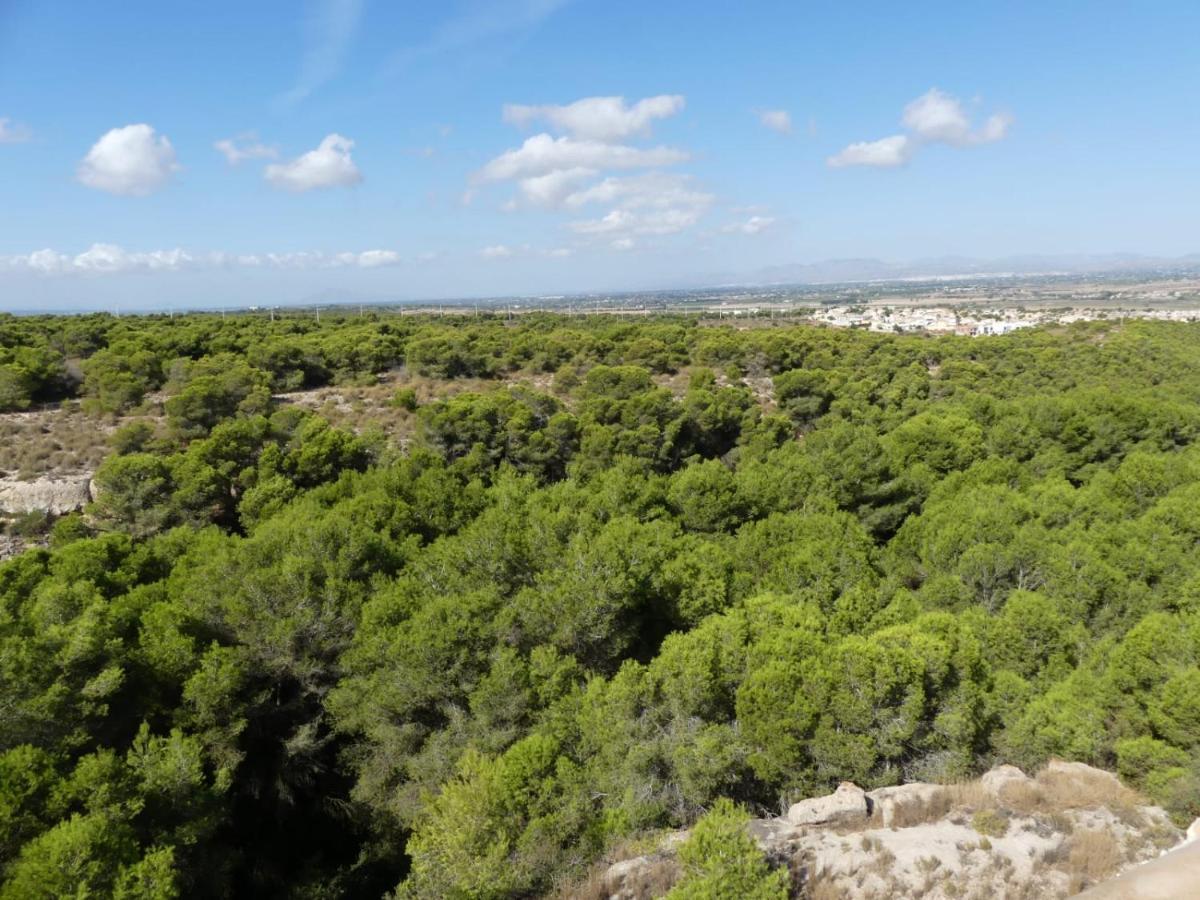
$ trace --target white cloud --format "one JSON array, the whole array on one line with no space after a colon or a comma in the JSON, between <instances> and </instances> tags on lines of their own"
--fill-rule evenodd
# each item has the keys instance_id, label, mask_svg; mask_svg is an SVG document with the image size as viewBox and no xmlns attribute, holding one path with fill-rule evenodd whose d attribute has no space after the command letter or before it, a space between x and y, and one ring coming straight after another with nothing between
<instances>
[{"instance_id":1,"label":"white cloud","mask_svg":"<svg viewBox=\"0 0 1200 900\"><path fill-rule=\"evenodd\" d=\"M694 226L714 202L715 197L696 188L689 177L665 170L689 159L687 151L665 146L644 147L618 141L647 133L652 121L677 113L685 104L681 96L661 95L629 105L620 97L591 97L563 106L507 106L504 111L505 120L521 125L543 120L563 135L540 133L527 138L522 145L494 158L473 175L473 185L512 181L517 193L500 207L507 212L525 207L577 212L592 206L608 207L588 217L567 222L565 227L586 241L614 247L632 246L634 236L676 234ZM494 258L503 254L484 252Z\"/></svg>"},{"instance_id":2,"label":"white cloud","mask_svg":"<svg viewBox=\"0 0 1200 900\"><path fill-rule=\"evenodd\" d=\"M1010 113L998 113L992 115L985 121L984 125L977 133L977 143L989 143L1000 140L1007 136L1008 131L1015 120Z\"/></svg>"},{"instance_id":3,"label":"white cloud","mask_svg":"<svg viewBox=\"0 0 1200 900\"><path fill-rule=\"evenodd\" d=\"M906 105L902 118L903 124L922 139L961 145L965 143L970 132L969 121L958 100L934 88Z\"/></svg>"},{"instance_id":4,"label":"white cloud","mask_svg":"<svg viewBox=\"0 0 1200 900\"><path fill-rule=\"evenodd\" d=\"M675 206L706 207L714 200L714 196L694 189L690 177L658 171L653 171L639 175L609 177L583 190L568 194L564 199L564 205L569 208L579 208L592 203L611 204L615 203L630 209L650 207L663 208Z\"/></svg>"},{"instance_id":5,"label":"white cloud","mask_svg":"<svg viewBox=\"0 0 1200 900\"><path fill-rule=\"evenodd\" d=\"M51 249L40 250L24 255L0 257L0 269L44 275L103 275L133 272L168 272L186 269L210 269L266 266L283 269L352 268L374 268L399 264L404 260L397 251L378 249L330 254L309 251L282 253L250 254L231 254L220 251L194 254L179 248L141 252L129 251L115 244L97 243L73 257Z\"/></svg>"},{"instance_id":6,"label":"white cloud","mask_svg":"<svg viewBox=\"0 0 1200 900\"><path fill-rule=\"evenodd\" d=\"M695 225L705 214L715 200L714 196L696 189L688 176L652 170L641 175L608 177L585 189L568 195L563 201L567 209L578 209L594 204L614 207L600 218L577 220L568 223L568 228L577 234L595 237L650 235L664 236L681 232Z\"/></svg>"},{"instance_id":7,"label":"white cloud","mask_svg":"<svg viewBox=\"0 0 1200 900\"><path fill-rule=\"evenodd\" d=\"M11 144L27 142L32 139L32 130L26 126L16 122L6 117L0 117L0 144Z\"/></svg>"},{"instance_id":8,"label":"white cloud","mask_svg":"<svg viewBox=\"0 0 1200 900\"><path fill-rule=\"evenodd\" d=\"M289 162L271 164L266 167L265 177L275 187L294 192L302 192L314 189L355 185L363 179L350 154L355 142L336 133L326 135L317 148Z\"/></svg>"},{"instance_id":9,"label":"white cloud","mask_svg":"<svg viewBox=\"0 0 1200 900\"><path fill-rule=\"evenodd\" d=\"M335 76L357 28L361 16L362 0L310 0L302 25L306 46L297 83L280 99L284 105L292 105L304 99L319 87Z\"/></svg>"},{"instance_id":10,"label":"white cloud","mask_svg":"<svg viewBox=\"0 0 1200 900\"><path fill-rule=\"evenodd\" d=\"M249 133L234 138L218 140L214 144L214 148L224 156L228 164L237 165L243 161L253 159L277 159L279 155L278 148L260 143L253 134Z\"/></svg>"},{"instance_id":11,"label":"white cloud","mask_svg":"<svg viewBox=\"0 0 1200 900\"><path fill-rule=\"evenodd\" d=\"M149 124L135 124L109 130L95 143L78 167L77 176L80 182L89 187L119 195L144 196L163 186L179 168L173 147L167 137L158 135Z\"/></svg>"},{"instance_id":12,"label":"white cloud","mask_svg":"<svg viewBox=\"0 0 1200 900\"><path fill-rule=\"evenodd\" d=\"M635 245L635 241L631 238L620 238L612 241L610 246L615 250L624 251L632 249Z\"/></svg>"},{"instance_id":13,"label":"white cloud","mask_svg":"<svg viewBox=\"0 0 1200 900\"><path fill-rule=\"evenodd\" d=\"M669 147L642 148L564 137L555 138L545 133L529 137L520 148L507 151L486 164L476 177L481 181L498 181L544 175L554 171L584 168L597 170L647 168L676 164L688 160L688 154Z\"/></svg>"},{"instance_id":14,"label":"white cloud","mask_svg":"<svg viewBox=\"0 0 1200 900\"><path fill-rule=\"evenodd\" d=\"M597 175L597 170L584 167L554 170L541 175L532 176L518 180L518 187L524 201L531 205L550 208L559 206L579 183Z\"/></svg>"},{"instance_id":15,"label":"white cloud","mask_svg":"<svg viewBox=\"0 0 1200 900\"><path fill-rule=\"evenodd\" d=\"M759 117L762 124L766 127L781 134L790 134L792 131L792 120L789 112L785 110L764 110L759 113Z\"/></svg>"},{"instance_id":16,"label":"white cloud","mask_svg":"<svg viewBox=\"0 0 1200 900\"><path fill-rule=\"evenodd\" d=\"M569 227L577 234L599 236L618 234L631 235L669 235L678 233L696 224L704 210L694 209L671 209L637 212L627 209L614 209L600 219L582 220L569 223Z\"/></svg>"},{"instance_id":17,"label":"white cloud","mask_svg":"<svg viewBox=\"0 0 1200 900\"><path fill-rule=\"evenodd\" d=\"M394 77L405 68L418 60L466 50L474 46L512 40L532 31L557 10L568 4L571 0L490 0L456 5L458 13L443 20L424 42L398 50L385 62L382 75Z\"/></svg>"},{"instance_id":18,"label":"white cloud","mask_svg":"<svg viewBox=\"0 0 1200 900\"><path fill-rule=\"evenodd\" d=\"M567 133L576 138L604 142L613 142L648 133L651 122L678 114L685 107L685 97L678 95L661 95L641 100L629 107L622 96L584 98L567 105L526 105L508 104L503 109L504 121L524 127L538 120L546 121L554 130Z\"/></svg>"},{"instance_id":19,"label":"white cloud","mask_svg":"<svg viewBox=\"0 0 1200 900\"><path fill-rule=\"evenodd\" d=\"M896 135L876 141L853 143L826 161L833 167L861 165L883 167L895 167L906 163L921 145L931 143L940 143L959 148L977 146L998 141L1006 137L1014 119L1009 113L996 113L990 116L978 130L972 128L970 119L960 100L934 87L905 106L900 120L912 135Z\"/></svg>"},{"instance_id":20,"label":"white cloud","mask_svg":"<svg viewBox=\"0 0 1200 900\"><path fill-rule=\"evenodd\" d=\"M372 268L397 264L402 261L400 255L397 251L384 250L369 250L358 254L356 262L358 266L365 268Z\"/></svg>"},{"instance_id":21,"label":"white cloud","mask_svg":"<svg viewBox=\"0 0 1200 900\"><path fill-rule=\"evenodd\" d=\"M911 157L913 148L912 143L906 135L897 135L870 142L860 142L851 144L835 155L828 158L827 162L830 167L867 166L890 168L902 165Z\"/></svg>"},{"instance_id":22,"label":"white cloud","mask_svg":"<svg viewBox=\"0 0 1200 900\"><path fill-rule=\"evenodd\" d=\"M513 251L509 246L497 244L485 247L480 251L480 255L486 259L499 259L508 258L513 255Z\"/></svg>"},{"instance_id":23,"label":"white cloud","mask_svg":"<svg viewBox=\"0 0 1200 900\"><path fill-rule=\"evenodd\" d=\"M757 235L769 229L776 221L773 217L758 215L752 215L746 220L725 226L723 231L727 233L739 233L747 235Z\"/></svg>"},{"instance_id":24,"label":"white cloud","mask_svg":"<svg viewBox=\"0 0 1200 900\"><path fill-rule=\"evenodd\" d=\"M928 92L912 101L904 108L902 123L923 141L940 142L959 147L989 143L1005 137L1013 118L1006 114L995 114L988 119L979 131L972 130L969 118L959 100L935 88L931 88Z\"/></svg>"},{"instance_id":25,"label":"white cloud","mask_svg":"<svg viewBox=\"0 0 1200 900\"><path fill-rule=\"evenodd\" d=\"M30 254L22 260L25 266L34 271L46 274L52 274L63 270L70 262L70 258L56 251L47 248ZM17 268L18 262L10 263Z\"/></svg>"}]
</instances>

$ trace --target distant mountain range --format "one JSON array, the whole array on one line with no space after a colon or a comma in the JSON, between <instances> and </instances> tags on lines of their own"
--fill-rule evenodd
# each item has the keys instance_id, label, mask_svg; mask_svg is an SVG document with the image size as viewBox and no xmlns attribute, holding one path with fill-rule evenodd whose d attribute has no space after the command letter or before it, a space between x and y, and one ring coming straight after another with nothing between
<instances>
[{"instance_id":1,"label":"distant mountain range","mask_svg":"<svg viewBox=\"0 0 1200 900\"><path fill-rule=\"evenodd\" d=\"M1098 274L1103 273L1163 270L1200 270L1200 254L1169 258L1134 254L1115 253L1096 255L1025 255L991 259L950 256L899 263L870 258L837 259L804 264L777 265L746 273L716 273L689 279L688 287L739 285L750 286L937 279L961 277L967 278L1042 275Z\"/></svg>"}]
</instances>

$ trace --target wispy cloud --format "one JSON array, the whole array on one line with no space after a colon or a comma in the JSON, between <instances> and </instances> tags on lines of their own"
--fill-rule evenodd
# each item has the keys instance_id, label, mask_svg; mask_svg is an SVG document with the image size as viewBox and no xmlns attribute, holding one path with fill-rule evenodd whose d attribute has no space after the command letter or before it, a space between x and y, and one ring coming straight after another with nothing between
<instances>
[{"instance_id":1,"label":"wispy cloud","mask_svg":"<svg viewBox=\"0 0 1200 900\"><path fill-rule=\"evenodd\" d=\"M786 135L791 134L793 127L791 116L787 110L779 109L767 109L758 112L759 119L765 127L780 134Z\"/></svg>"},{"instance_id":2,"label":"wispy cloud","mask_svg":"<svg viewBox=\"0 0 1200 900\"><path fill-rule=\"evenodd\" d=\"M302 101L337 74L347 50L357 30L362 11L362 0L309 0L301 25L305 48L296 84L279 98L282 106L292 106Z\"/></svg>"},{"instance_id":3,"label":"wispy cloud","mask_svg":"<svg viewBox=\"0 0 1200 900\"><path fill-rule=\"evenodd\" d=\"M279 155L279 148L261 143L251 131L233 138L219 140L214 143L214 148L224 156L230 165L237 165L246 160L257 159L277 159Z\"/></svg>"},{"instance_id":4,"label":"wispy cloud","mask_svg":"<svg viewBox=\"0 0 1200 900\"><path fill-rule=\"evenodd\" d=\"M555 12L569 4L573 0L470 0L459 14L443 21L424 42L400 49L389 58L384 66L384 75L394 75L414 62L446 53L465 50L491 41L516 38L534 29Z\"/></svg>"},{"instance_id":5,"label":"wispy cloud","mask_svg":"<svg viewBox=\"0 0 1200 900\"><path fill-rule=\"evenodd\" d=\"M32 131L29 127L5 117L0 117L0 144L21 143L26 142L32 139Z\"/></svg>"},{"instance_id":6,"label":"wispy cloud","mask_svg":"<svg viewBox=\"0 0 1200 900\"><path fill-rule=\"evenodd\" d=\"M728 224L721 230L726 233L754 236L763 233L772 227L776 221L773 217L760 215L753 215L745 220Z\"/></svg>"}]
</instances>

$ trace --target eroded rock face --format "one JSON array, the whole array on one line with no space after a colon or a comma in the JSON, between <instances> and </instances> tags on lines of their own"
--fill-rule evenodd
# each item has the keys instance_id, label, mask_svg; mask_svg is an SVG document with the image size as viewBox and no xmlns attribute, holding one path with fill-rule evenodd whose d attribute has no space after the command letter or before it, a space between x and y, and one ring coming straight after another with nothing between
<instances>
[{"instance_id":1,"label":"eroded rock face","mask_svg":"<svg viewBox=\"0 0 1200 900\"><path fill-rule=\"evenodd\" d=\"M19 514L40 511L56 516L78 511L92 500L91 475L58 478L46 477L27 482L8 478L0 479L0 511L12 514Z\"/></svg>"},{"instance_id":2,"label":"eroded rock face","mask_svg":"<svg viewBox=\"0 0 1200 900\"><path fill-rule=\"evenodd\" d=\"M949 785L913 783L867 791L845 782L832 794L795 803L784 817L750 820L746 829L773 866L784 866L793 874L793 887L813 895L855 900L994 900L1005 897L1062 900L1128 869L1131 876L1117 879L1118 887L1131 882L1140 888L1174 870L1157 863L1138 868L1184 838L1161 808L1129 804L1136 797L1115 775L1083 764L1052 762L1032 777L1013 766L998 766L973 783ZM679 872L672 859L686 831L663 837L652 854L614 864L599 877L600 890L610 900L647 900L664 895ZM1142 894L1096 892L1096 900L1128 900ZM1165 856L1184 862L1200 858L1176 853ZM1149 894L1158 900L1194 894ZM1132 877L1142 867L1147 873Z\"/></svg>"},{"instance_id":3,"label":"eroded rock face","mask_svg":"<svg viewBox=\"0 0 1200 900\"><path fill-rule=\"evenodd\" d=\"M1025 786L1032 783L1032 779L1018 767L1011 765L999 765L990 770L981 777L980 783L984 790L992 797L998 800L1002 798L1003 793L1012 786Z\"/></svg>"},{"instance_id":4,"label":"eroded rock face","mask_svg":"<svg viewBox=\"0 0 1200 900\"><path fill-rule=\"evenodd\" d=\"M832 795L800 801L789 808L786 818L793 825L810 825L851 824L865 822L869 814L869 807L866 794L863 789L849 782L843 782Z\"/></svg>"},{"instance_id":5,"label":"eroded rock face","mask_svg":"<svg viewBox=\"0 0 1200 900\"><path fill-rule=\"evenodd\" d=\"M1107 784L1116 789L1121 789L1120 781L1115 774L1102 770L1081 762L1071 762L1055 759L1048 762L1040 774L1044 776L1059 777L1084 781L1099 781Z\"/></svg>"}]
</instances>

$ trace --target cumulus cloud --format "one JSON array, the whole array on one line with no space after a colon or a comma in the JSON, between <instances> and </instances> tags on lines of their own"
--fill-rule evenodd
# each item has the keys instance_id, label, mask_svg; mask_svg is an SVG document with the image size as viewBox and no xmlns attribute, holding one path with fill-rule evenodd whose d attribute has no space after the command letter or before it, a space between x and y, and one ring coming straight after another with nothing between
<instances>
[{"instance_id":1,"label":"cumulus cloud","mask_svg":"<svg viewBox=\"0 0 1200 900\"><path fill-rule=\"evenodd\" d=\"M689 209L668 209L639 212L627 209L615 209L598 219L573 221L569 225L572 231L582 235L605 236L617 234L627 235L654 235L658 236L676 234L696 224L703 213L703 209L693 208Z\"/></svg>"},{"instance_id":2,"label":"cumulus cloud","mask_svg":"<svg viewBox=\"0 0 1200 900\"><path fill-rule=\"evenodd\" d=\"M174 149L167 137L157 135L154 128L147 124L135 124L109 130L95 143L79 165L77 175L80 182L89 187L119 195L144 196L162 187L179 167Z\"/></svg>"},{"instance_id":3,"label":"cumulus cloud","mask_svg":"<svg viewBox=\"0 0 1200 900\"><path fill-rule=\"evenodd\" d=\"M560 206L580 183L598 175L597 169L583 167L555 170L543 174L520 179L517 184L522 198L529 205L551 208Z\"/></svg>"},{"instance_id":4,"label":"cumulus cloud","mask_svg":"<svg viewBox=\"0 0 1200 900\"><path fill-rule=\"evenodd\" d=\"M912 141L905 135L896 135L871 142L858 142L849 145L837 154L828 158L827 162L831 167L866 166L889 168L900 166L907 162L911 156L913 148Z\"/></svg>"},{"instance_id":5,"label":"cumulus cloud","mask_svg":"<svg viewBox=\"0 0 1200 900\"><path fill-rule=\"evenodd\" d=\"M103 275L133 272L167 272L188 269L211 269L265 266L282 269L345 268L374 268L399 264L404 260L397 251L380 249L329 254L321 252L300 252L253 254L231 254L223 252L193 253L180 249L145 251L128 251L118 245L106 243L95 243L86 250L73 256L47 248L23 255L0 257L0 270L26 272L41 275Z\"/></svg>"},{"instance_id":6,"label":"cumulus cloud","mask_svg":"<svg viewBox=\"0 0 1200 900\"><path fill-rule=\"evenodd\" d=\"M715 200L714 196L696 188L688 176L658 171L653 171L631 176L612 176L566 196L563 204L566 209L576 210L595 205L612 207L606 214L597 218L575 220L568 223L568 228L575 233L586 237L618 240L635 236L665 236L679 233L692 227L704 216Z\"/></svg>"},{"instance_id":7,"label":"cumulus cloud","mask_svg":"<svg viewBox=\"0 0 1200 900\"><path fill-rule=\"evenodd\" d=\"M510 247L501 244L485 246L480 252L481 256L486 259L501 259L513 256L513 251Z\"/></svg>"},{"instance_id":8,"label":"cumulus cloud","mask_svg":"<svg viewBox=\"0 0 1200 900\"><path fill-rule=\"evenodd\" d=\"M766 127L780 134L790 134L792 131L792 120L789 112L785 110L764 110L759 113L760 122Z\"/></svg>"},{"instance_id":9,"label":"cumulus cloud","mask_svg":"<svg viewBox=\"0 0 1200 900\"><path fill-rule=\"evenodd\" d=\"M634 236L675 234L690 228L706 213L715 198L694 186L689 177L666 170L691 158L685 150L664 146L640 146L631 139L648 135L651 122L679 113L685 105L683 96L663 95L628 104L622 97L590 97L562 106L506 106L504 120L521 126L541 121L560 134L540 133L489 161L471 179L476 188L491 183L511 182L516 192L501 209L536 208L577 214L591 206L608 207L564 224L587 243L617 247L632 246ZM484 252L493 259L504 254Z\"/></svg>"},{"instance_id":10,"label":"cumulus cloud","mask_svg":"<svg viewBox=\"0 0 1200 900\"><path fill-rule=\"evenodd\" d=\"M32 130L26 126L16 122L6 117L0 117L0 144L9 144L22 143L32 139Z\"/></svg>"},{"instance_id":11,"label":"cumulus cloud","mask_svg":"<svg viewBox=\"0 0 1200 900\"><path fill-rule=\"evenodd\" d=\"M567 105L528 105L508 104L503 109L503 121L524 127L535 121L545 121L552 129L585 140L616 142L638 135L647 135L652 121L669 117L681 112L685 105L685 97L678 95L661 95L641 100L631 106L620 96L596 97L583 98Z\"/></svg>"},{"instance_id":12,"label":"cumulus cloud","mask_svg":"<svg viewBox=\"0 0 1200 900\"><path fill-rule=\"evenodd\" d=\"M730 224L724 227L723 231L727 233L737 233L754 236L759 234L770 228L776 221L773 217L758 215L752 215L746 220Z\"/></svg>"},{"instance_id":13,"label":"cumulus cloud","mask_svg":"<svg viewBox=\"0 0 1200 900\"><path fill-rule=\"evenodd\" d=\"M904 110L901 122L922 140L942 142L954 146L963 147L992 142L1004 138L1012 121L1011 115L1001 114L992 115L980 130L972 130L970 121L959 100L933 87L925 94L909 103Z\"/></svg>"},{"instance_id":14,"label":"cumulus cloud","mask_svg":"<svg viewBox=\"0 0 1200 900\"><path fill-rule=\"evenodd\" d=\"M351 156L354 141L335 133L326 136L316 148L291 161L271 164L266 167L265 177L274 187L294 192L302 192L314 189L357 185L363 178Z\"/></svg>"},{"instance_id":15,"label":"cumulus cloud","mask_svg":"<svg viewBox=\"0 0 1200 900\"><path fill-rule=\"evenodd\" d=\"M688 159L686 152L666 147L640 148L588 140L578 140L566 136L555 138L548 134L538 134L527 139L520 148L507 151L486 164L476 177L482 181L497 181L543 175L551 172L583 168L592 170L647 168L677 164Z\"/></svg>"},{"instance_id":16,"label":"cumulus cloud","mask_svg":"<svg viewBox=\"0 0 1200 900\"><path fill-rule=\"evenodd\" d=\"M251 132L234 138L218 140L214 144L214 148L224 156L228 164L237 165L245 160L262 159L277 159L279 155L277 147L261 144Z\"/></svg>"},{"instance_id":17,"label":"cumulus cloud","mask_svg":"<svg viewBox=\"0 0 1200 900\"><path fill-rule=\"evenodd\" d=\"M934 87L907 104L902 113L901 122L911 134L893 136L875 141L853 143L826 160L833 167L854 166L896 167L907 162L921 145L938 142L958 149L996 142L1006 137L1014 119L1009 113L996 113L987 118L981 127L973 129L971 121L960 100Z\"/></svg>"},{"instance_id":18,"label":"cumulus cloud","mask_svg":"<svg viewBox=\"0 0 1200 900\"><path fill-rule=\"evenodd\" d=\"M650 207L663 208L675 206L696 207L706 207L715 199L712 195L696 189L688 176L658 171L653 171L633 176L610 176L582 190L570 193L564 199L565 207L575 209L594 203L601 204L617 204L629 209Z\"/></svg>"},{"instance_id":19,"label":"cumulus cloud","mask_svg":"<svg viewBox=\"0 0 1200 900\"><path fill-rule=\"evenodd\" d=\"M373 268L398 264L401 260L400 254L396 251L384 250L369 250L358 254L355 263L359 266L365 268Z\"/></svg>"}]
</instances>

